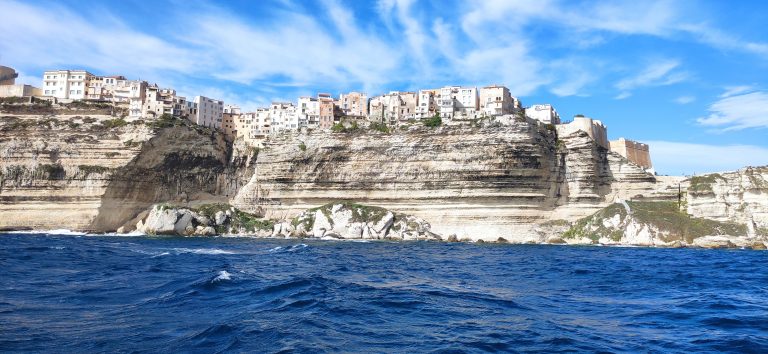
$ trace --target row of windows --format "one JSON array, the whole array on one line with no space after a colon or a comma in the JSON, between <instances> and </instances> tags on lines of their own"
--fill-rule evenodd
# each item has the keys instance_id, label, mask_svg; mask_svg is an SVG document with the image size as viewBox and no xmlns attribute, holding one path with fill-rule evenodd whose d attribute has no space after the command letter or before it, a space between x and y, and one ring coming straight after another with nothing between
<instances>
[{"instance_id":1,"label":"row of windows","mask_svg":"<svg viewBox=\"0 0 768 354\"><path fill-rule=\"evenodd\" d=\"M71 79L83 79L83 75L74 75L69 78ZM48 75L47 74L46 79L57 79L57 75Z\"/></svg>"}]
</instances>

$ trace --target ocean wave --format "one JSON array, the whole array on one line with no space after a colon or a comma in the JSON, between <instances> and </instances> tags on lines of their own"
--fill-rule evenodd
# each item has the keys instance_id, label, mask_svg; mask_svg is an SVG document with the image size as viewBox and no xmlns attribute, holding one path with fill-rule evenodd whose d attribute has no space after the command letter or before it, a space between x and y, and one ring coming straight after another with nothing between
<instances>
[{"instance_id":1,"label":"ocean wave","mask_svg":"<svg viewBox=\"0 0 768 354\"><path fill-rule=\"evenodd\" d=\"M214 248L198 248L194 249L188 248L173 248L172 250L178 254L190 253L193 254L217 255L223 255L236 254L235 252L231 251Z\"/></svg>"},{"instance_id":2,"label":"ocean wave","mask_svg":"<svg viewBox=\"0 0 768 354\"><path fill-rule=\"evenodd\" d=\"M225 270L219 271L216 277L212 279L212 282L227 281L231 280L231 273L230 273Z\"/></svg>"}]
</instances>

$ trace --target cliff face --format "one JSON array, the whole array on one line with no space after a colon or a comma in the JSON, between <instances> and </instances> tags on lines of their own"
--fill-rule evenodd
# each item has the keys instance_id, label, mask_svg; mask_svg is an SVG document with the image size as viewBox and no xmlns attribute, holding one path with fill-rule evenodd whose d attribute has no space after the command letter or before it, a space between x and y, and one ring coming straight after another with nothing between
<instances>
[{"instance_id":1,"label":"cliff face","mask_svg":"<svg viewBox=\"0 0 768 354\"><path fill-rule=\"evenodd\" d=\"M727 221L736 222L747 226L749 235L754 235L761 232L768 235L768 167L749 167L736 171L692 177L684 181L688 186L686 196L687 212L695 216L726 222Z\"/></svg>"},{"instance_id":2,"label":"cliff face","mask_svg":"<svg viewBox=\"0 0 768 354\"><path fill-rule=\"evenodd\" d=\"M65 115L45 116L27 115L4 115L0 120L0 228L68 229L98 231L114 230L153 203L172 200L225 199L239 189L237 174L243 172L236 166L246 163L240 159L230 163L227 147L219 136L185 126L160 127L142 123L128 123L107 115Z\"/></svg>"},{"instance_id":3,"label":"cliff face","mask_svg":"<svg viewBox=\"0 0 768 354\"><path fill-rule=\"evenodd\" d=\"M414 128L407 132L382 133L374 132L324 134L320 133L285 135L271 141L259 152L254 177L234 198L234 205L243 210L265 209L268 217L290 219L300 211L338 200L349 200L417 216L431 222L433 232L446 236L454 234L461 238L495 240L500 237L516 242L539 241L532 225L554 218L574 218L587 215L619 195L654 192L654 178L620 157L597 146L584 134L577 133L558 139L554 131L533 121L498 123L479 128L460 127Z\"/></svg>"}]
</instances>

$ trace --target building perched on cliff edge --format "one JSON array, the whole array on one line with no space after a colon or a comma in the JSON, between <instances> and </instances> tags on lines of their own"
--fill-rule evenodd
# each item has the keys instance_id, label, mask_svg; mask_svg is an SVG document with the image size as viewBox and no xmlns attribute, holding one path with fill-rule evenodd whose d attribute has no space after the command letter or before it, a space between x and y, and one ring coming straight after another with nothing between
<instances>
[{"instance_id":1,"label":"building perched on cliff edge","mask_svg":"<svg viewBox=\"0 0 768 354\"><path fill-rule=\"evenodd\" d=\"M610 147L611 151L615 152L626 158L630 161L643 168L650 171L653 167L651 161L649 150L649 146L646 144L628 140L622 137L617 140L610 141Z\"/></svg>"},{"instance_id":2,"label":"building perched on cliff edge","mask_svg":"<svg viewBox=\"0 0 768 354\"><path fill-rule=\"evenodd\" d=\"M547 124L561 124L560 116L552 105L548 104L537 104L525 109L525 115L530 118L540 121Z\"/></svg>"},{"instance_id":3,"label":"building perched on cliff edge","mask_svg":"<svg viewBox=\"0 0 768 354\"><path fill-rule=\"evenodd\" d=\"M84 70L55 70L53 71L45 71L43 75L43 91L44 95L61 99L73 99L81 100L87 98L87 92L90 80L96 76Z\"/></svg>"},{"instance_id":4,"label":"building perched on cliff edge","mask_svg":"<svg viewBox=\"0 0 768 354\"><path fill-rule=\"evenodd\" d=\"M577 115L571 123L556 125L558 135L563 135L561 136L569 135L577 131L584 131L599 145L604 148L610 150L610 144L607 137L607 127L599 120L595 120L591 118Z\"/></svg>"}]
</instances>

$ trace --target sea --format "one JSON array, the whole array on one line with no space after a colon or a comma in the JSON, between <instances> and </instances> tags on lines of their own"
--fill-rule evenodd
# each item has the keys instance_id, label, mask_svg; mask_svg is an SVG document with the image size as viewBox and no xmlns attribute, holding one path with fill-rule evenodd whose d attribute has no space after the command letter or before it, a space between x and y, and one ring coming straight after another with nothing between
<instances>
[{"instance_id":1,"label":"sea","mask_svg":"<svg viewBox=\"0 0 768 354\"><path fill-rule=\"evenodd\" d=\"M768 251L680 249L375 241L369 242L221 237L201 238L96 236L23 233L0 235L0 352L100 353L320 353L324 352L367 353L608 352L678 353L705 352L768 353Z\"/></svg>"}]
</instances>

